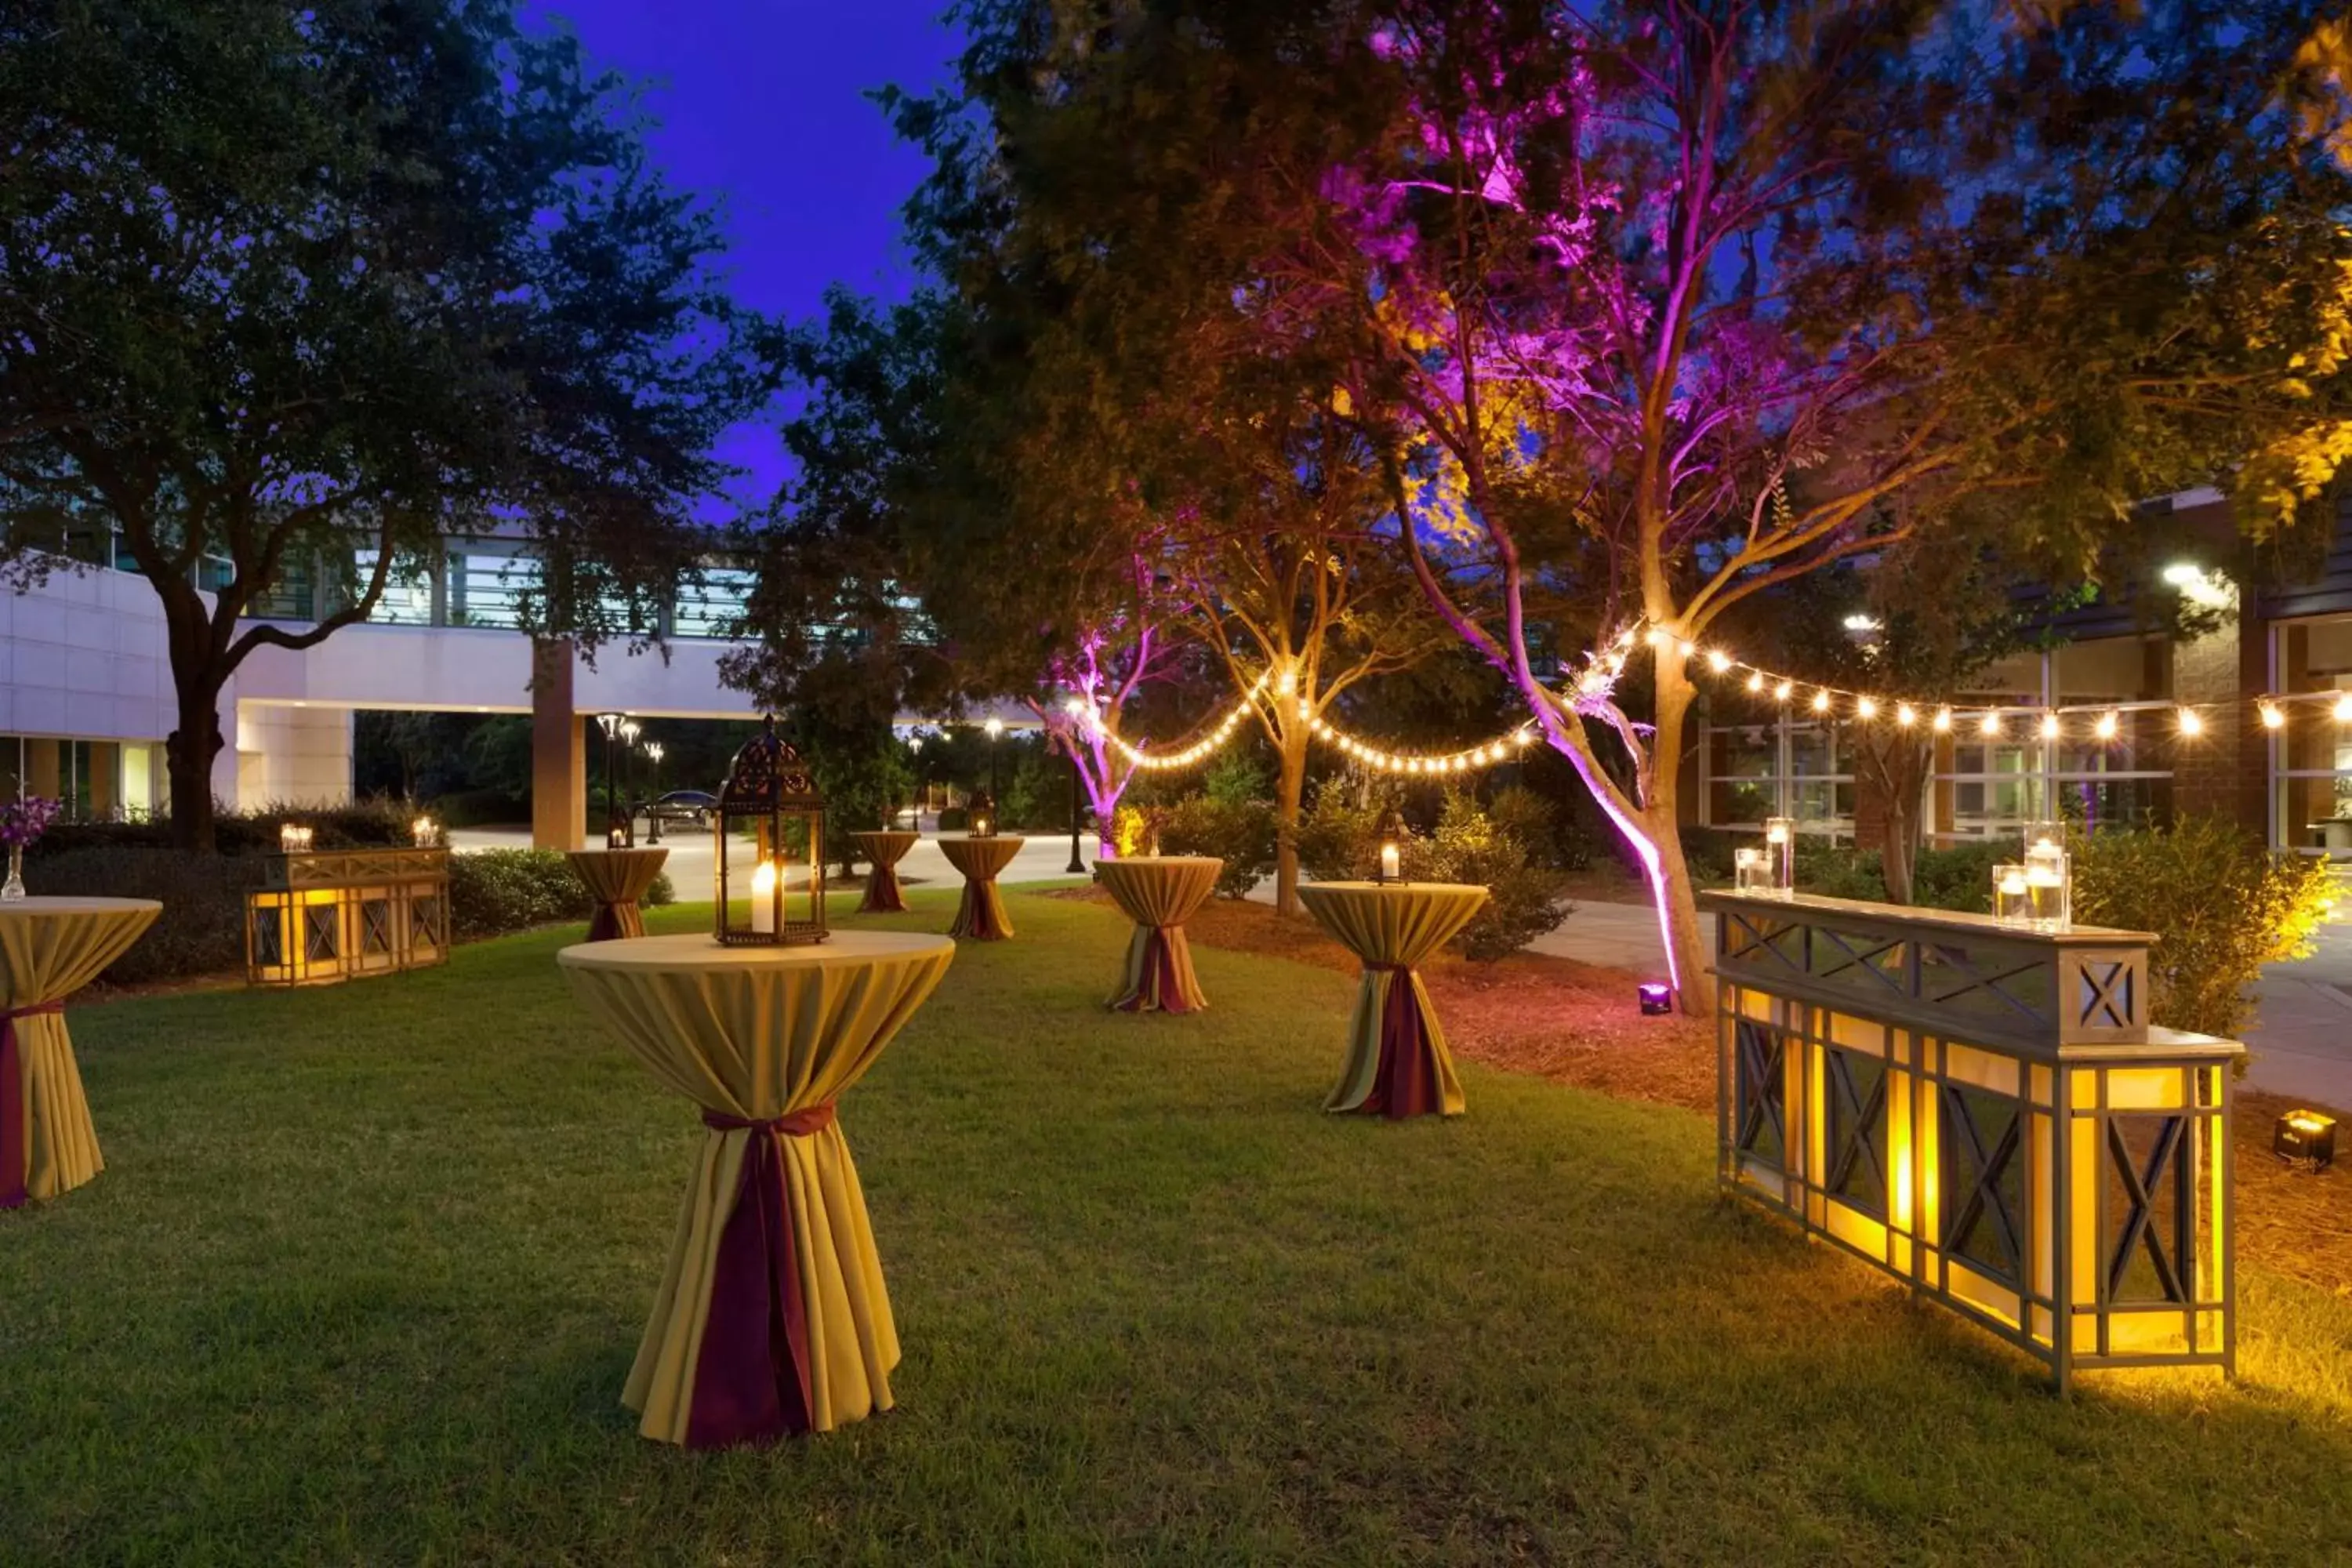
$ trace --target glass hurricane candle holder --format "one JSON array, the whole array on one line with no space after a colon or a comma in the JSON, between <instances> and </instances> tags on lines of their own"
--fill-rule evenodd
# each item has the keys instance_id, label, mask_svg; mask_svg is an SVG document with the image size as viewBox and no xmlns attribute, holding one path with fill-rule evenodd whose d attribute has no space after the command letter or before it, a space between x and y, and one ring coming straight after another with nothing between
<instances>
[{"instance_id":1,"label":"glass hurricane candle holder","mask_svg":"<svg viewBox=\"0 0 2352 1568\"><path fill-rule=\"evenodd\" d=\"M1992 912L1997 919L2009 923L2022 925L2031 922L2027 897L2028 889L2025 866L2021 862L1995 864L1992 872Z\"/></svg>"},{"instance_id":2,"label":"glass hurricane candle holder","mask_svg":"<svg viewBox=\"0 0 2352 1568\"><path fill-rule=\"evenodd\" d=\"M2038 929L2063 931L2071 927L2071 866L2061 825L2047 823L2030 826L2025 835L2024 872L2029 918Z\"/></svg>"},{"instance_id":3,"label":"glass hurricane candle holder","mask_svg":"<svg viewBox=\"0 0 2352 1568\"><path fill-rule=\"evenodd\" d=\"M1794 859L1796 833L1795 818L1774 816L1765 820L1765 850L1769 862L1769 884L1759 890L1773 897L1790 898L1795 890Z\"/></svg>"},{"instance_id":4,"label":"glass hurricane candle holder","mask_svg":"<svg viewBox=\"0 0 2352 1568\"><path fill-rule=\"evenodd\" d=\"M1770 855L1767 848L1759 846L1735 849L1735 889L1740 893L1753 895L1769 895L1773 889L1770 865Z\"/></svg>"}]
</instances>

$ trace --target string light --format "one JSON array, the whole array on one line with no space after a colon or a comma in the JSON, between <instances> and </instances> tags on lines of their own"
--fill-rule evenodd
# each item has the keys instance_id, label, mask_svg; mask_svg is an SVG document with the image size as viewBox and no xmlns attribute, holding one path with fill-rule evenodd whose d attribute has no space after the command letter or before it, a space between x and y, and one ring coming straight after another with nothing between
<instances>
[{"instance_id":1,"label":"string light","mask_svg":"<svg viewBox=\"0 0 2352 1568\"><path fill-rule=\"evenodd\" d=\"M1814 712L1824 713L1829 711L1832 702L1831 693L1825 689L1816 689L1811 704Z\"/></svg>"},{"instance_id":2,"label":"string light","mask_svg":"<svg viewBox=\"0 0 2352 1568\"><path fill-rule=\"evenodd\" d=\"M2040 733L2043 739L2058 739L2062 732L2062 723L2059 716L2054 710L2045 712L2040 723Z\"/></svg>"},{"instance_id":3,"label":"string light","mask_svg":"<svg viewBox=\"0 0 2352 1568\"><path fill-rule=\"evenodd\" d=\"M1765 683L1761 671L1751 671L1747 679L1746 689L1752 693L1762 692Z\"/></svg>"},{"instance_id":4,"label":"string light","mask_svg":"<svg viewBox=\"0 0 2352 1568\"><path fill-rule=\"evenodd\" d=\"M1932 729L1938 733L1949 733L1953 727L1953 714L1948 707L1938 709L1932 721Z\"/></svg>"},{"instance_id":5,"label":"string light","mask_svg":"<svg viewBox=\"0 0 2352 1568\"><path fill-rule=\"evenodd\" d=\"M1792 683L1782 679L1775 689L1775 697L1780 702L1786 703L1791 700L1794 689Z\"/></svg>"},{"instance_id":6,"label":"string light","mask_svg":"<svg viewBox=\"0 0 2352 1568\"><path fill-rule=\"evenodd\" d=\"M2332 708L2332 715L2337 722L2352 722L2352 692L2347 692L2336 700Z\"/></svg>"},{"instance_id":7,"label":"string light","mask_svg":"<svg viewBox=\"0 0 2352 1568\"><path fill-rule=\"evenodd\" d=\"M1855 710L1858 718L1864 721L1874 719L1877 712L1877 704L1874 699L1864 695L1856 700Z\"/></svg>"},{"instance_id":8,"label":"string light","mask_svg":"<svg viewBox=\"0 0 2352 1568\"><path fill-rule=\"evenodd\" d=\"M1909 702L1898 704L1895 720L1898 726L1908 727L1914 724L1916 719L1916 710Z\"/></svg>"},{"instance_id":9,"label":"string light","mask_svg":"<svg viewBox=\"0 0 2352 1568\"><path fill-rule=\"evenodd\" d=\"M2275 704L2265 700L2260 706L2261 721L2267 729L2277 730L2284 725L2284 714Z\"/></svg>"},{"instance_id":10,"label":"string light","mask_svg":"<svg viewBox=\"0 0 2352 1568\"><path fill-rule=\"evenodd\" d=\"M2178 711L2178 728L2181 735L2193 738L2201 735L2204 727L2201 716L2193 708L2182 707Z\"/></svg>"},{"instance_id":11,"label":"string light","mask_svg":"<svg viewBox=\"0 0 2352 1568\"><path fill-rule=\"evenodd\" d=\"M1979 733L1989 738L1997 738L2002 733L2002 725L2000 716L1997 710L1988 710L1983 715L1979 723Z\"/></svg>"},{"instance_id":12,"label":"string light","mask_svg":"<svg viewBox=\"0 0 2352 1568\"><path fill-rule=\"evenodd\" d=\"M2111 710L2100 715L2095 722L2094 731L2095 737L2102 741L2113 741L2119 733L2119 719L2117 714Z\"/></svg>"},{"instance_id":13,"label":"string light","mask_svg":"<svg viewBox=\"0 0 2352 1568\"><path fill-rule=\"evenodd\" d=\"M1719 649L1709 651L1706 658L1711 669L1717 673L1722 673L1728 670L1732 662L1729 657Z\"/></svg>"}]
</instances>

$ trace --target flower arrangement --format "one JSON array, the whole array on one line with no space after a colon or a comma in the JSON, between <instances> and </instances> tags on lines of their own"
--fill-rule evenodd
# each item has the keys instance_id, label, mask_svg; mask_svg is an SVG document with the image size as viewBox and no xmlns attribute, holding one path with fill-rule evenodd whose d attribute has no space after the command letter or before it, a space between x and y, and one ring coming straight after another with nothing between
<instances>
[{"instance_id":1,"label":"flower arrangement","mask_svg":"<svg viewBox=\"0 0 2352 1568\"><path fill-rule=\"evenodd\" d=\"M61 816L61 805L58 800L38 796L26 796L0 806L0 846L20 850L33 844Z\"/></svg>"}]
</instances>

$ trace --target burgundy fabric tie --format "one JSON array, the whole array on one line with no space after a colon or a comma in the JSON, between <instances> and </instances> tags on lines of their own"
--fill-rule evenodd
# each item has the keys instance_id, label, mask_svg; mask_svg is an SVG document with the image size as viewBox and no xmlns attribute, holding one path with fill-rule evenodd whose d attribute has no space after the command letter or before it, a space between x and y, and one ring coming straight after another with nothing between
<instances>
[{"instance_id":1,"label":"burgundy fabric tie","mask_svg":"<svg viewBox=\"0 0 2352 1568\"><path fill-rule=\"evenodd\" d=\"M1153 994L1151 987L1156 979L1158 1006L1163 1011L1177 1013L1191 1011L1181 992L1171 933L1181 927L1154 926L1147 927L1142 978L1136 994L1121 1005L1120 1011L1144 1011Z\"/></svg>"},{"instance_id":2,"label":"burgundy fabric tie","mask_svg":"<svg viewBox=\"0 0 2352 1568\"><path fill-rule=\"evenodd\" d=\"M807 1321L780 1138L812 1136L835 1123L835 1107L830 1101L774 1118L748 1120L705 1109L702 1121L714 1131L751 1130L734 1209L722 1230L698 1360L687 1436L688 1447L711 1447L765 1441L810 1428L813 1394Z\"/></svg>"},{"instance_id":3,"label":"burgundy fabric tie","mask_svg":"<svg viewBox=\"0 0 2352 1568\"><path fill-rule=\"evenodd\" d=\"M16 1025L17 1019L60 1014L65 1010L62 1001L53 1001L0 1012L0 1208L16 1208L27 1202L30 1158L29 1127L26 1109L26 1073Z\"/></svg>"},{"instance_id":4,"label":"burgundy fabric tie","mask_svg":"<svg viewBox=\"0 0 2352 1568\"><path fill-rule=\"evenodd\" d=\"M1410 981L1411 964L1369 962L1363 965L1367 973L1386 973L1394 976L1381 1013L1379 1053L1374 1087L1361 1109L1396 1120L1443 1110L1443 1098L1420 1007Z\"/></svg>"}]
</instances>

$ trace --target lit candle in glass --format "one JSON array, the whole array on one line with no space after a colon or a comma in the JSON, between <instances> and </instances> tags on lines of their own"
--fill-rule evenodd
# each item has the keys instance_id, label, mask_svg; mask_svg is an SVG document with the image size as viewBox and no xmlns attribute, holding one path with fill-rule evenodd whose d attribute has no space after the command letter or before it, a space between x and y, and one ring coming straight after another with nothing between
<instances>
[{"instance_id":1,"label":"lit candle in glass","mask_svg":"<svg viewBox=\"0 0 2352 1568\"><path fill-rule=\"evenodd\" d=\"M2071 927L2070 865L2060 824L2037 824L2027 829L2024 865L2029 915L2034 924L2045 930L2063 931Z\"/></svg>"},{"instance_id":2,"label":"lit candle in glass","mask_svg":"<svg viewBox=\"0 0 2352 1568\"><path fill-rule=\"evenodd\" d=\"M1383 881L1401 879L1401 857L1400 847L1392 842L1381 844L1380 850L1381 877Z\"/></svg>"},{"instance_id":3,"label":"lit candle in glass","mask_svg":"<svg viewBox=\"0 0 2352 1568\"><path fill-rule=\"evenodd\" d=\"M1768 859L1768 881L1759 890L1779 897L1792 897L1795 889L1794 862L1795 821L1791 818L1776 816L1765 819L1766 853Z\"/></svg>"},{"instance_id":4,"label":"lit candle in glass","mask_svg":"<svg viewBox=\"0 0 2352 1568\"><path fill-rule=\"evenodd\" d=\"M607 841L607 849L619 849L625 847L625 837L622 828L614 827L608 830Z\"/></svg>"},{"instance_id":5,"label":"lit candle in glass","mask_svg":"<svg viewBox=\"0 0 2352 1568\"><path fill-rule=\"evenodd\" d=\"M774 860L762 858L757 865L751 881L751 929L755 934L774 934L779 870Z\"/></svg>"},{"instance_id":6,"label":"lit candle in glass","mask_svg":"<svg viewBox=\"0 0 2352 1568\"><path fill-rule=\"evenodd\" d=\"M1745 894L1768 893L1772 890L1770 872L1770 853L1766 847L1739 847L1735 850L1736 890Z\"/></svg>"},{"instance_id":7,"label":"lit candle in glass","mask_svg":"<svg viewBox=\"0 0 2352 1568\"><path fill-rule=\"evenodd\" d=\"M2021 923L2028 921L2026 869L2022 863L2000 863L1993 868L1993 912L1998 919L2013 923Z\"/></svg>"},{"instance_id":8,"label":"lit candle in glass","mask_svg":"<svg viewBox=\"0 0 2352 1568\"><path fill-rule=\"evenodd\" d=\"M435 837L435 826L427 816L420 816L412 823L412 833L415 845L418 847L432 847Z\"/></svg>"}]
</instances>

